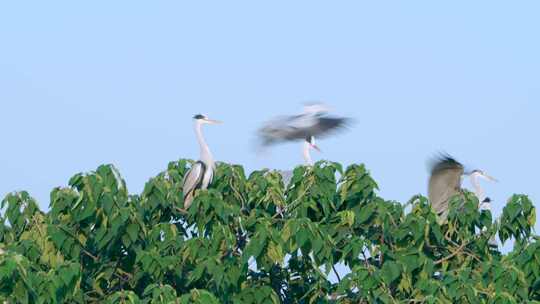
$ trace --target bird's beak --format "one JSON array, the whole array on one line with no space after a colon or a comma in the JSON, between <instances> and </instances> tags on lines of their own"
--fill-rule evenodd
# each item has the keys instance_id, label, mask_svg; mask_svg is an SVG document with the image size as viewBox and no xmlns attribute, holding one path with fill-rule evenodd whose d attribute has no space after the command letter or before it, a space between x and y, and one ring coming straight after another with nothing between
<instances>
[{"instance_id":1,"label":"bird's beak","mask_svg":"<svg viewBox=\"0 0 540 304\"><path fill-rule=\"evenodd\" d=\"M312 148L316 150L317 151L322 153L321 149L316 145L314 144L310 144Z\"/></svg>"},{"instance_id":2,"label":"bird's beak","mask_svg":"<svg viewBox=\"0 0 540 304\"><path fill-rule=\"evenodd\" d=\"M481 175L487 180L493 182L498 182L498 180L493 177L490 176L484 173L484 174Z\"/></svg>"},{"instance_id":3,"label":"bird's beak","mask_svg":"<svg viewBox=\"0 0 540 304\"><path fill-rule=\"evenodd\" d=\"M205 119L205 123L206 122L209 124L221 124L224 122L217 120L209 119Z\"/></svg>"}]
</instances>

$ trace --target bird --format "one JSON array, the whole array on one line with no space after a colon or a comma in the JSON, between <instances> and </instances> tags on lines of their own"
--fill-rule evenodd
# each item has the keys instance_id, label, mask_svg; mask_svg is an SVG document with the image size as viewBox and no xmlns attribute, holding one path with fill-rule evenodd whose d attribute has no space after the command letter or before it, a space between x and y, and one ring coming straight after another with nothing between
<instances>
[{"instance_id":1,"label":"bird","mask_svg":"<svg viewBox=\"0 0 540 304\"><path fill-rule=\"evenodd\" d=\"M474 189L474 192L478 199L480 203L480 209L485 210L491 210L491 198L485 196L484 190L480 185L480 179L482 179L493 182L498 182L498 180L488 175L481 170L473 170L470 175L470 181Z\"/></svg>"},{"instance_id":2,"label":"bird","mask_svg":"<svg viewBox=\"0 0 540 304\"><path fill-rule=\"evenodd\" d=\"M331 134L337 130L342 129L350 122L350 118L330 116L328 114L330 108L321 103L313 103L305 105L303 113L298 115L277 117L264 124L259 130L258 134L263 147L267 147L275 144L296 141L303 141L303 157L306 165L312 165L310 153L310 148L321 151L315 144L315 137L319 138L323 138Z\"/></svg>"},{"instance_id":3,"label":"bird","mask_svg":"<svg viewBox=\"0 0 540 304\"><path fill-rule=\"evenodd\" d=\"M315 140L314 136L311 136L304 141L303 150L303 155L306 167L307 166L312 166L313 164L310 151L313 149L317 151L321 152L320 148L315 144ZM293 175L293 171L291 170L279 170L278 172L281 174L284 185L287 187L290 183L292 179Z\"/></svg>"},{"instance_id":4,"label":"bird","mask_svg":"<svg viewBox=\"0 0 540 304\"><path fill-rule=\"evenodd\" d=\"M480 185L479 179L482 179L493 182L498 182L498 180L488 175L481 170L473 170L470 175L470 181L474 189L474 192L478 199L480 203L479 210L487 210L491 212L491 198L485 196L484 190ZM493 247L498 247L498 243L495 234L489 239L488 244ZM499 222L499 219L495 220ZM485 232L485 226L483 230Z\"/></svg>"},{"instance_id":5,"label":"bird","mask_svg":"<svg viewBox=\"0 0 540 304\"><path fill-rule=\"evenodd\" d=\"M310 136L305 139L305 140L303 144L303 157L306 165L308 166L312 166L313 164L310 151L313 149L319 152L321 152L320 148L315 144L315 138L314 136Z\"/></svg>"},{"instance_id":6,"label":"bird","mask_svg":"<svg viewBox=\"0 0 540 304\"><path fill-rule=\"evenodd\" d=\"M475 194L481 203L489 203L491 199L484 197L483 191L478 182L479 177L491 181L497 181L483 171L478 169L466 172L464 166L454 158L447 154L441 154L436 160L432 161L431 166L428 189L428 195L429 201L434 211L439 217L439 222L444 223L448 215L450 199L454 196L462 193L462 186L461 184L463 176L469 176L475 189Z\"/></svg>"},{"instance_id":7,"label":"bird","mask_svg":"<svg viewBox=\"0 0 540 304\"><path fill-rule=\"evenodd\" d=\"M200 148L200 159L194 163L187 173L185 175L183 181L183 189L184 207L183 211L187 210L192 204L194 196L196 190L203 189L207 189L213 179L215 167L215 163L209 147L204 138L202 131L202 126L206 124L221 124L221 121L210 119L205 115L201 114L198 114L193 117L194 121L194 128Z\"/></svg>"}]
</instances>

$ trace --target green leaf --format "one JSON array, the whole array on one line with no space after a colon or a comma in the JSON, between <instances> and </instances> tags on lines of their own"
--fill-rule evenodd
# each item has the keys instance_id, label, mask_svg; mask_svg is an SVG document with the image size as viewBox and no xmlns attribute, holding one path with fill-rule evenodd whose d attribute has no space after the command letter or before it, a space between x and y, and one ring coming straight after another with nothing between
<instances>
[{"instance_id":1,"label":"green leaf","mask_svg":"<svg viewBox=\"0 0 540 304\"><path fill-rule=\"evenodd\" d=\"M448 221L440 226L427 198L417 195L405 205L377 196L377 185L364 165L351 164L343 173L340 164L322 160L312 167L302 166L295 168L291 184L286 188L279 173L273 170L254 171L247 180L242 166L217 163L213 181L206 190L199 190L191 208L185 212L181 209L183 197L183 178L192 162L187 159L169 163L165 170L149 180L141 194L129 195L119 172L111 165L100 166L95 172L74 175L67 188L53 188L49 213L40 212L36 201L26 192L9 193L2 201L3 212L0 216L0 302L39 303L320 303L537 303L540 299L540 236L535 235L536 214L535 205L526 195L515 195L510 198L500 218L493 223L490 212L478 210L478 202L474 194L465 191L451 200L452 210ZM498 233L503 242L509 239L515 240L513 251L507 252L489 243L490 237Z\"/></svg>"},{"instance_id":2,"label":"green leaf","mask_svg":"<svg viewBox=\"0 0 540 304\"><path fill-rule=\"evenodd\" d=\"M399 278L401 273L401 269L399 265L396 263L392 261L387 261L383 266L381 270L381 272L383 280L386 284L390 284L392 283Z\"/></svg>"},{"instance_id":3,"label":"green leaf","mask_svg":"<svg viewBox=\"0 0 540 304\"><path fill-rule=\"evenodd\" d=\"M282 247L273 242L270 242L268 246L268 256L272 262L276 264L280 264L283 262L284 258Z\"/></svg>"},{"instance_id":4,"label":"green leaf","mask_svg":"<svg viewBox=\"0 0 540 304\"><path fill-rule=\"evenodd\" d=\"M138 237L139 227L137 224L132 223L130 224L129 224L126 230L132 242L134 242L136 241Z\"/></svg>"},{"instance_id":5,"label":"green leaf","mask_svg":"<svg viewBox=\"0 0 540 304\"><path fill-rule=\"evenodd\" d=\"M361 224L367 221L373 214L376 208L376 205L374 204L367 204L361 209L360 209L358 217L357 215L358 221L358 223Z\"/></svg>"}]
</instances>

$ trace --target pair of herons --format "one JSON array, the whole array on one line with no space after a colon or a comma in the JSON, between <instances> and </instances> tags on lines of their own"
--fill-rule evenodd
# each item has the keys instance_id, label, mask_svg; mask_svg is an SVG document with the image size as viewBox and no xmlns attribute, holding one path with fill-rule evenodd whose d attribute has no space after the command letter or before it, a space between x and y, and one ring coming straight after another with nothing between
<instances>
[{"instance_id":1,"label":"pair of herons","mask_svg":"<svg viewBox=\"0 0 540 304\"><path fill-rule=\"evenodd\" d=\"M351 120L344 117L329 116L329 108L321 104L310 104L305 106L304 112L298 115L278 117L264 124L258 133L262 146L269 146L274 144L301 140L303 144L302 155L307 166L313 163L310 152L313 149L320 151L319 147L315 144L315 138L325 137L337 130L343 129ZM428 197L433 209L438 215L440 221L445 221L449 211L449 204L452 197L462 192L461 182L463 176L469 176L482 208L490 209L490 199L486 197L480 185L480 179L491 181L497 181L480 170L465 171L464 166L449 155L442 155L432 162L428 188ZM199 114L194 116L194 128L200 148L200 160L196 162L186 174L183 182L184 204L184 211L191 206L196 191L200 189L206 189L212 181L215 167L215 163L209 147L204 138L201 127L206 124L219 124L219 121L210 119L204 115Z\"/></svg>"},{"instance_id":2,"label":"pair of herons","mask_svg":"<svg viewBox=\"0 0 540 304\"><path fill-rule=\"evenodd\" d=\"M303 141L303 157L307 165L312 165L311 150L320 150L315 143L315 137L323 137L329 134L333 131L344 127L349 119L341 117L332 117L327 115L329 108L321 104L310 104L305 106L303 113L299 115L279 117L267 122L259 131L259 137L262 146L268 146L279 143L301 140ZM222 122L210 119L205 115L199 114L194 116L194 127L196 135L200 148L200 160L196 162L186 174L183 182L184 204L184 211L191 206L196 190L201 189L206 189L212 181L215 165L213 157L209 147L204 138L202 131L202 126L206 124L218 124Z\"/></svg>"}]
</instances>

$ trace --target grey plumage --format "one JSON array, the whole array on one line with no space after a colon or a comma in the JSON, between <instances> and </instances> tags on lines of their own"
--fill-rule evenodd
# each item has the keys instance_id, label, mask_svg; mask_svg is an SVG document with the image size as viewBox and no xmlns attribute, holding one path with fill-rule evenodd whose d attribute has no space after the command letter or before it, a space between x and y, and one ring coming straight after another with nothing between
<instances>
[{"instance_id":1,"label":"grey plumage","mask_svg":"<svg viewBox=\"0 0 540 304\"><path fill-rule=\"evenodd\" d=\"M337 117L329 116L324 112L316 112L314 113L305 113L300 115L281 117L275 119L267 123L261 128L259 130L259 136L263 145L268 146L273 144L291 141L304 140L313 136L319 138L325 137L346 126L350 120L344 117Z\"/></svg>"},{"instance_id":2,"label":"grey plumage","mask_svg":"<svg viewBox=\"0 0 540 304\"><path fill-rule=\"evenodd\" d=\"M196 161L183 178L183 185L184 209L188 209L190 206L193 200L196 189L206 189L213 179L213 170L208 171L206 165L201 161ZM205 179L205 175L210 175L206 181Z\"/></svg>"},{"instance_id":3,"label":"grey plumage","mask_svg":"<svg viewBox=\"0 0 540 304\"><path fill-rule=\"evenodd\" d=\"M464 166L449 155L442 155L431 164L431 172L429 180L428 193L429 200L433 210L434 210L439 217L439 222L445 222L448 215L450 199L461 192L461 178L464 173Z\"/></svg>"},{"instance_id":4,"label":"grey plumage","mask_svg":"<svg viewBox=\"0 0 540 304\"><path fill-rule=\"evenodd\" d=\"M479 182L480 178L489 181L496 182L496 179L488 175L484 171L477 169L466 172L463 165L447 154L442 154L431 163L431 171L428 188L428 197L433 210L439 215L439 219L441 223L445 222L448 215L450 199L454 196L462 193L462 189L461 184L463 175L468 176L474 188L474 192L480 203L481 209L489 209L491 200L484 195L484 192Z\"/></svg>"},{"instance_id":5,"label":"grey plumage","mask_svg":"<svg viewBox=\"0 0 540 304\"><path fill-rule=\"evenodd\" d=\"M220 121L209 119L206 115L198 114L193 117L194 121L194 128L200 148L200 160L193 164L193 165L183 178L183 184L184 211L191 206L196 190L199 189L206 189L213 180L213 173L215 165L213 157L202 133L202 125L207 124L220 124Z\"/></svg>"},{"instance_id":6,"label":"grey plumage","mask_svg":"<svg viewBox=\"0 0 540 304\"><path fill-rule=\"evenodd\" d=\"M315 143L315 137L319 138L323 138L347 126L350 121L349 118L333 116L328 115L329 108L320 103L306 104L303 113L299 115L278 117L264 124L258 131L259 139L262 147L267 147L273 144L296 141L304 141L303 150L303 156L306 165L311 166L313 163L309 150L314 149L320 152L319 148Z\"/></svg>"}]
</instances>

